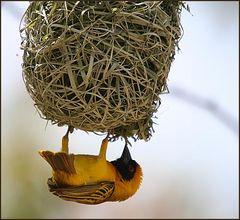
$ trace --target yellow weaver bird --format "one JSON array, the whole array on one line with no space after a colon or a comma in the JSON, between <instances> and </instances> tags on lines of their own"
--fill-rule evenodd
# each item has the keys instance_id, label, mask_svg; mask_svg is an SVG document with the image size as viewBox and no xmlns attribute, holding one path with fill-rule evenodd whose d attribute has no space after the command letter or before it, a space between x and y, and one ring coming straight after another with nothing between
<instances>
[{"instance_id":1,"label":"yellow weaver bird","mask_svg":"<svg viewBox=\"0 0 240 220\"><path fill-rule=\"evenodd\" d=\"M126 143L121 157L114 161L110 162L106 160L106 149L107 151L109 132L106 138L102 142L100 152L98 156L91 155L69 154L68 143L68 134L74 130L70 125L68 131L62 139L62 147L61 152L54 153L50 151L40 151L39 154L52 166L52 177L48 179L49 191L65 200L86 204L97 204L109 201L123 201L134 195L140 186L142 178L142 170L139 164L134 159L133 161Z\"/></svg>"}]
</instances>

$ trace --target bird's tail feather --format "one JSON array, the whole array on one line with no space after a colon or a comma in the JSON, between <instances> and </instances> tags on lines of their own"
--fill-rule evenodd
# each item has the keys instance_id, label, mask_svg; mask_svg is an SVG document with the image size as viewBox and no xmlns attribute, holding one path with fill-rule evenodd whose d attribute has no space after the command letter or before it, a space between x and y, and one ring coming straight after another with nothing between
<instances>
[{"instance_id":1,"label":"bird's tail feather","mask_svg":"<svg viewBox=\"0 0 240 220\"><path fill-rule=\"evenodd\" d=\"M54 153L50 151L40 151L39 153L51 166L54 171L62 171L71 174L76 174L76 171L74 165L74 155L72 154L67 154L63 152L60 152Z\"/></svg>"}]
</instances>

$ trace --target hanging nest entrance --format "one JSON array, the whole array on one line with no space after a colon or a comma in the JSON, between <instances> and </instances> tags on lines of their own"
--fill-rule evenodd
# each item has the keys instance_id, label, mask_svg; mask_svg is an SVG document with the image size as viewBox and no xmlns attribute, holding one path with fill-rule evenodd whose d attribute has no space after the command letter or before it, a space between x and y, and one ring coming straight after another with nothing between
<instances>
[{"instance_id":1,"label":"hanging nest entrance","mask_svg":"<svg viewBox=\"0 0 240 220\"><path fill-rule=\"evenodd\" d=\"M23 57L23 76L26 87L42 117L60 126L69 125L85 131L98 132L105 132L109 129L114 129L114 140L119 137L149 140L153 131L153 115L157 110L160 104L160 94L167 90L167 78L181 34L180 15L183 4L181 1L168 0L155 2L127 1L86 1L32 1L24 15L21 30Z\"/></svg>"}]
</instances>

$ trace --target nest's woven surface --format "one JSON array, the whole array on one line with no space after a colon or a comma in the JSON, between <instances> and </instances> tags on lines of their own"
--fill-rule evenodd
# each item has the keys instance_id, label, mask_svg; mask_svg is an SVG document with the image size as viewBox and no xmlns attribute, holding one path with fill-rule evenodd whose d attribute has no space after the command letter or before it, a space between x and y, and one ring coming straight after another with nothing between
<instances>
[{"instance_id":1,"label":"nest's woven surface","mask_svg":"<svg viewBox=\"0 0 240 220\"><path fill-rule=\"evenodd\" d=\"M23 62L23 76L27 89L42 117L60 126L65 125L71 125L76 128L87 131L104 132L108 129L114 129L114 137L131 137L148 140L152 134L153 114L158 108L160 104L160 94L166 90L166 82L177 44L181 35L180 15L182 3L180 1L166 0L155 2L92 1L66 2L51 1L43 2L31 2L24 16L24 22L21 31L22 36Z\"/></svg>"}]
</instances>

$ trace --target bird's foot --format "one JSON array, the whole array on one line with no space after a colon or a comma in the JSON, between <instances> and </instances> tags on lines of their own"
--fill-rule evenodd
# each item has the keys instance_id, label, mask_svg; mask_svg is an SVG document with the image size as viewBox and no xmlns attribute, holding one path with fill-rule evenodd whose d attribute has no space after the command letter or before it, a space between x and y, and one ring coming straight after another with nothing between
<instances>
[{"instance_id":1,"label":"bird's foot","mask_svg":"<svg viewBox=\"0 0 240 220\"><path fill-rule=\"evenodd\" d=\"M114 134L114 129L108 129L107 132L108 132L106 137L107 139L111 136L109 135L112 135Z\"/></svg>"},{"instance_id":2,"label":"bird's foot","mask_svg":"<svg viewBox=\"0 0 240 220\"><path fill-rule=\"evenodd\" d=\"M70 125L68 127L67 133L66 131L65 137L68 138L69 132L72 133L73 133L74 129L74 127Z\"/></svg>"}]
</instances>

